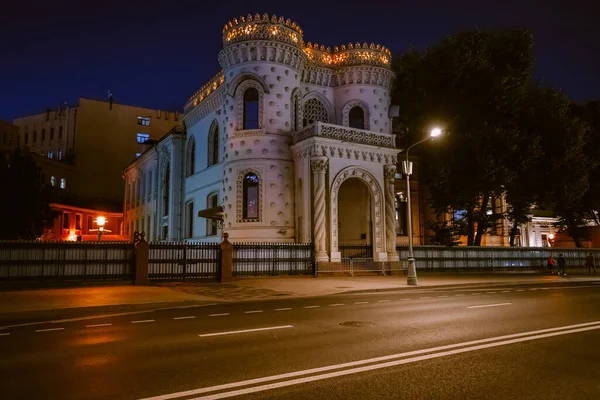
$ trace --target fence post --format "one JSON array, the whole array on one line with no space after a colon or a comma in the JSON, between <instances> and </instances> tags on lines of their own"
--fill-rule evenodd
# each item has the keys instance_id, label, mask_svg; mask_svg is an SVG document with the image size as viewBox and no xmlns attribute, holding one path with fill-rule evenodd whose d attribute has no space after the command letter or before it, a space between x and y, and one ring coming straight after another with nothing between
<instances>
[{"instance_id":1,"label":"fence post","mask_svg":"<svg viewBox=\"0 0 600 400\"><path fill-rule=\"evenodd\" d=\"M228 232L223 232L223 240L220 244L221 254L221 267L220 282L223 283L232 282L233 280L232 274L233 266L233 245L227 240L229 236Z\"/></svg>"},{"instance_id":2,"label":"fence post","mask_svg":"<svg viewBox=\"0 0 600 400\"><path fill-rule=\"evenodd\" d=\"M144 238L144 234L142 233L139 240L135 246L135 278L134 285L149 285L148 274L149 247L148 242Z\"/></svg>"}]
</instances>

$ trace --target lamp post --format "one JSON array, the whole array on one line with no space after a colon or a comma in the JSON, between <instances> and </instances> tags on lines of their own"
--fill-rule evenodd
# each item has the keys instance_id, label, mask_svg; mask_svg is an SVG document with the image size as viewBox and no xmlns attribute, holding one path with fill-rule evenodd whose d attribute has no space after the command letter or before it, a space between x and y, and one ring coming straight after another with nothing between
<instances>
[{"instance_id":1,"label":"lamp post","mask_svg":"<svg viewBox=\"0 0 600 400\"><path fill-rule=\"evenodd\" d=\"M408 256L407 260L408 264L408 268L407 285L417 285L417 277L413 249L412 215L411 206L410 174L412 176L412 162L409 161L409 153L410 149L426 141L441 135L442 131L441 128L435 127L430 131L430 136L415 143L409 146L406 151L406 159L403 163L403 172L406 176L407 194L407 200L408 226L409 248Z\"/></svg>"}]
</instances>

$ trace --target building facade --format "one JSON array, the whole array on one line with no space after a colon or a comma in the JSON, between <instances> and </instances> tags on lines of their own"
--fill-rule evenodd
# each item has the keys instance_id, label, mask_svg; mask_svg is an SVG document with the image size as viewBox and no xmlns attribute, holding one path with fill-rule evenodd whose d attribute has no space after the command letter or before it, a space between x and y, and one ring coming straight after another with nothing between
<instances>
[{"instance_id":1,"label":"building facade","mask_svg":"<svg viewBox=\"0 0 600 400\"><path fill-rule=\"evenodd\" d=\"M144 229L152 240L220 240L220 227L228 232L232 241L315 242L317 260L340 259L339 246L343 244L372 244L376 260L394 259L396 240L396 209L395 182L397 154L390 116L390 90L394 78L389 50L379 45L352 44L331 48L304 42L302 29L291 21L265 15L249 16L228 22L223 31L223 48L218 56L222 70L189 99L185 106L182 126L171 132L125 169L125 217L126 235ZM198 216L210 210L219 210L220 222Z\"/></svg>"},{"instance_id":2,"label":"building facade","mask_svg":"<svg viewBox=\"0 0 600 400\"><path fill-rule=\"evenodd\" d=\"M16 126L0 120L0 152L9 152L13 150L19 146L19 141L20 139L18 126Z\"/></svg>"}]
</instances>

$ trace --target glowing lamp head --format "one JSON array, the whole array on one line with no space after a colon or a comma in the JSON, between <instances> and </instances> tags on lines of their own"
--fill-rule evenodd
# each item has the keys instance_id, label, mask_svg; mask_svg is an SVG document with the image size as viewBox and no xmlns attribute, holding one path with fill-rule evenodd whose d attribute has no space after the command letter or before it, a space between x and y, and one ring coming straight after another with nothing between
<instances>
[{"instance_id":1,"label":"glowing lamp head","mask_svg":"<svg viewBox=\"0 0 600 400\"><path fill-rule=\"evenodd\" d=\"M441 128L437 127L435 127L431 130L430 134L431 138L441 136L442 132Z\"/></svg>"},{"instance_id":2,"label":"glowing lamp head","mask_svg":"<svg viewBox=\"0 0 600 400\"><path fill-rule=\"evenodd\" d=\"M548 236L549 239L552 240L556 237L555 236L553 233L550 233Z\"/></svg>"},{"instance_id":3,"label":"glowing lamp head","mask_svg":"<svg viewBox=\"0 0 600 400\"><path fill-rule=\"evenodd\" d=\"M106 218L103 216L99 216L96 218L96 222L99 227L103 227L104 226L106 222Z\"/></svg>"}]
</instances>

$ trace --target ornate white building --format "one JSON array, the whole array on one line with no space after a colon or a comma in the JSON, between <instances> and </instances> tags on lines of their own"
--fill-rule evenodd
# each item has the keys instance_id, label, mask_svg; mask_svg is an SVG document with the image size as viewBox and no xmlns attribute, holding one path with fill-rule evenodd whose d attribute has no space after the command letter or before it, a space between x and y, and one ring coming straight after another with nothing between
<instances>
[{"instance_id":1,"label":"ornate white building","mask_svg":"<svg viewBox=\"0 0 600 400\"><path fill-rule=\"evenodd\" d=\"M314 242L317 260L338 260L340 244L372 244L375 260L396 259L396 211L394 183L398 150L391 130L390 91L394 77L390 51L379 45L357 43L331 48L304 42L302 29L288 19L257 15L232 20L223 29L223 48L218 56L222 70L189 99L185 106L182 126L171 131L124 170L126 190L125 209L126 234L142 229L151 240L185 240L220 241L220 232L213 220L199 217L221 209L222 226L233 241Z\"/></svg>"}]
</instances>

